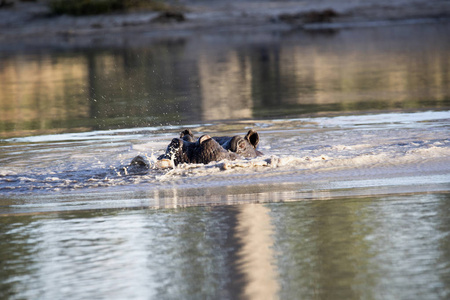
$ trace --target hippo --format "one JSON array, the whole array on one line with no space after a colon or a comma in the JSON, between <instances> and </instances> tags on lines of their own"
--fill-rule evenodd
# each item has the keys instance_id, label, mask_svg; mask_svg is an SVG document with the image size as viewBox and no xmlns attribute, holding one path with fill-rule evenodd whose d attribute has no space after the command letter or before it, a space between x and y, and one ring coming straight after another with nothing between
<instances>
[{"instance_id":1,"label":"hippo","mask_svg":"<svg viewBox=\"0 0 450 300\"><path fill-rule=\"evenodd\" d=\"M218 161L226 159L233 160L240 158L252 158L263 155L261 152L256 149L259 143L259 135L255 130L251 129L244 137L238 136L232 136L212 137L208 135L203 135L196 140L191 130L187 129L181 132L180 137L172 139L164 154L158 157L159 162L173 161L175 166L184 163L207 164L213 161ZM147 161L141 156L137 156L132 161L130 165L144 167L149 165Z\"/></svg>"},{"instance_id":2,"label":"hippo","mask_svg":"<svg viewBox=\"0 0 450 300\"><path fill-rule=\"evenodd\" d=\"M161 155L158 160L168 159L166 160L173 160L174 164L177 165L181 163L186 163L207 164L212 161L217 161L225 159L234 160L240 157L237 154L226 150L214 139L207 135L203 135L196 141L191 143L189 136L181 138L174 138L167 148L165 154Z\"/></svg>"},{"instance_id":3,"label":"hippo","mask_svg":"<svg viewBox=\"0 0 450 300\"><path fill-rule=\"evenodd\" d=\"M229 137L231 136L211 137L223 148L228 151L234 152L240 156L247 158L252 158L263 155L260 151L256 150L259 143L259 134L255 130L251 129L244 137L236 136ZM196 141L191 131L187 129L181 132L180 139L191 142Z\"/></svg>"}]
</instances>

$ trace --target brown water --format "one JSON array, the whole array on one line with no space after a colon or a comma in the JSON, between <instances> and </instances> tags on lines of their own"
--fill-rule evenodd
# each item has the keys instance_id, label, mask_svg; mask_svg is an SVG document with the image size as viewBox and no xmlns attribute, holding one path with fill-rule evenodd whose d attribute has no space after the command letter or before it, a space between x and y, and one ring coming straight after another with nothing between
<instances>
[{"instance_id":1,"label":"brown water","mask_svg":"<svg viewBox=\"0 0 450 300\"><path fill-rule=\"evenodd\" d=\"M449 24L441 23L307 33L298 31L257 34L202 34L109 49L29 49L13 53L4 48L0 53L0 299L398 299L446 299L450 297L450 135L450 51ZM250 127L260 132L262 158L186 166L168 170L151 169L144 174L125 174L120 170L138 154L146 156L153 165L170 140L187 126L197 134L244 134Z\"/></svg>"}]
</instances>

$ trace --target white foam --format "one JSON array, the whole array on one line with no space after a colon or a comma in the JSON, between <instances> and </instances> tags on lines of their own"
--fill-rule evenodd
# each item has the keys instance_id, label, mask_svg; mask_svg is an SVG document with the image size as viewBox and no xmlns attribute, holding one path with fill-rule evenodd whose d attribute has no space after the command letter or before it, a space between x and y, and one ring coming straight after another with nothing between
<instances>
[{"instance_id":1,"label":"white foam","mask_svg":"<svg viewBox=\"0 0 450 300\"><path fill-rule=\"evenodd\" d=\"M178 136L179 127L174 128L173 134L164 134L165 139L159 134L148 134L149 128L142 128L146 133L139 133L139 129L128 129L129 133L136 130L139 134L121 135L121 142L101 143L81 143L75 141L89 137L99 140L110 134L111 141L119 131L108 132L104 131L69 135L56 135L52 142L52 136L38 137L27 142L47 141L48 144L30 147L26 143L20 151L6 152L0 172L0 190L14 193L27 192L31 190L58 191L82 190L88 188L119 188L132 191L144 185L147 189L196 187L207 188L219 186L260 185L270 183L308 182L325 181L383 178L395 179L401 173L401 178L416 177L419 171L431 175L450 174L450 140L447 133L450 125L449 111L441 112L424 112L403 114L395 113L358 116L348 116L266 121L264 129L256 128L260 132L261 149L266 155L256 159L214 162L207 165L180 165L174 168L157 169L157 158L164 150L172 137ZM147 171L136 175L122 170L137 155L142 155L149 161L151 168ZM53 144L73 138L62 146ZM207 131L208 125L201 129Z\"/></svg>"}]
</instances>

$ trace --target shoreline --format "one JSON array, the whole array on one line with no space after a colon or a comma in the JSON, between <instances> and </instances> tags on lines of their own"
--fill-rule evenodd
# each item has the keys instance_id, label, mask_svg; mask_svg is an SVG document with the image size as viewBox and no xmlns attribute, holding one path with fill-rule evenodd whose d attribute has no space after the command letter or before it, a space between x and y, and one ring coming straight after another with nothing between
<instances>
[{"instance_id":1,"label":"shoreline","mask_svg":"<svg viewBox=\"0 0 450 300\"><path fill-rule=\"evenodd\" d=\"M312 31L322 31L366 27L445 22L450 22L450 2L443 0L429 1L425 0L409 1L399 0L383 1L337 1L327 0L311 3L303 1L285 1L281 2L265 1L215 1L201 2L188 0L179 2L185 9L181 14L184 20L180 20L173 16L158 12L144 11L77 17L64 15L60 16L49 16L49 10L43 1L29 2L15 2L13 6L0 9L0 51L12 51L30 48L52 48L109 47L138 44L153 39L186 37L197 34L248 33L258 33L283 32L295 30Z\"/></svg>"}]
</instances>

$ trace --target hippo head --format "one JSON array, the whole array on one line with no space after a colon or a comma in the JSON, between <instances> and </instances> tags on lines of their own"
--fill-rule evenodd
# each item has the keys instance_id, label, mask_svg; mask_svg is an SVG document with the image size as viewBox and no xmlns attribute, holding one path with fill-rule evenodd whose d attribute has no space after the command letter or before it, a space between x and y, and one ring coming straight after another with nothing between
<instances>
[{"instance_id":1,"label":"hippo head","mask_svg":"<svg viewBox=\"0 0 450 300\"><path fill-rule=\"evenodd\" d=\"M252 129L243 137L239 136L227 137L219 137L215 138L221 145L225 149L233 152L237 154L242 157L251 158L257 157L262 155L262 153L256 149L259 142L259 135L256 131Z\"/></svg>"},{"instance_id":2,"label":"hippo head","mask_svg":"<svg viewBox=\"0 0 450 300\"><path fill-rule=\"evenodd\" d=\"M207 164L212 161L217 161L225 159L235 160L238 156L234 153L228 152L216 141L208 135L203 135L195 142L190 142L193 138L192 134L183 134L183 131L181 138L174 138L168 146L165 153L158 158L160 160L167 159L173 161L175 165L183 163L188 163Z\"/></svg>"}]
</instances>

